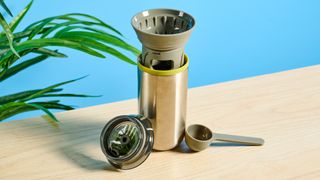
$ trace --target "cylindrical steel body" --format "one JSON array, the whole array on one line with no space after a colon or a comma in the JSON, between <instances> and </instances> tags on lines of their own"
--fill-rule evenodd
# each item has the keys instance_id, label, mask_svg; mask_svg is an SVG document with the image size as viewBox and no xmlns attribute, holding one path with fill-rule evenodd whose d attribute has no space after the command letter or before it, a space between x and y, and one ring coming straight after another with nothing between
<instances>
[{"instance_id":1,"label":"cylindrical steel body","mask_svg":"<svg viewBox=\"0 0 320 180\"><path fill-rule=\"evenodd\" d=\"M139 113L144 116L150 119L154 133L154 144L153 149L160 150L168 150L177 146L183 138L185 126L187 102L188 74L188 60L187 56L184 56L185 62L183 66L177 69L171 70L156 70L148 68L139 63L138 68L138 95Z\"/></svg>"}]
</instances>

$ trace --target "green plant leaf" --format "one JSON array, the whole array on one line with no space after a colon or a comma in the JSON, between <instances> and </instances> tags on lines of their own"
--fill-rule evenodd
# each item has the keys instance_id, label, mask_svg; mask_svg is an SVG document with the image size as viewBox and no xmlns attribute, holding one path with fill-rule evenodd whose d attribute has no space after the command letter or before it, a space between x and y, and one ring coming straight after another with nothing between
<instances>
[{"instance_id":1,"label":"green plant leaf","mask_svg":"<svg viewBox=\"0 0 320 180\"><path fill-rule=\"evenodd\" d=\"M41 91L37 92L36 93L29 96L20 100L21 101L26 101L37 98L50 91L55 88L65 84L71 83L84 78L87 76L83 76L85 77L82 77L75 79L63 82L56 84L53 85L43 89Z\"/></svg>"},{"instance_id":2,"label":"green plant leaf","mask_svg":"<svg viewBox=\"0 0 320 180\"><path fill-rule=\"evenodd\" d=\"M35 28L42 24L47 24L54 20L64 20L75 21L80 19L74 18L72 17L76 16L83 17L93 20L95 22L100 24L100 26L107 27L105 28L109 29L119 35L123 36L120 32L111 26L107 24L98 18L95 17L87 14L77 13L68 13L70 14L66 14L58 16L54 16L43 19L35 22L26 27L25 30L27 30Z\"/></svg>"},{"instance_id":3,"label":"green plant leaf","mask_svg":"<svg viewBox=\"0 0 320 180\"><path fill-rule=\"evenodd\" d=\"M67 16L79 16L88 18L96 21L97 22L98 22L105 27L122 36L123 36L122 33L117 30L111 26L107 24L98 18L95 17L91 15L80 13L69 13L71 14L67 14Z\"/></svg>"},{"instance_id":4,"label":"green plant leaf","mask_svg":"<svg viewBox=\"0 0 320 180\"><path fill-rule=\"evenodd\" d=\"M10 77L27 68L48 58L50 56L45 55L42 55L35 57L29 60L25 61L10 68L4 71L6 72L1 76L0 77L0 82Z\"/></svg>"},{"instance_id":5,"label":"green plant leaf","mask_svg":"<svg viewBox=\"0 0 320 180\"><path fill-rule=\"evenodd\" d=\"M39 96L42 97L85 97L83 98L88 97L101 97L101 95L95 96L91 95L79 94L73 94L63 93L61 94L46 94Z\"/></svg>"},{"instance_id":6,"label":"green plant leaf","mask_svg":"<svg viewBox=\"0 0 320 180\"><path fill-rule=\"evenodd\" d=\"M22 102L12 102L2 105L0 105L0 121L18 114L25 112L37 110L41 110L48 114L51 119L55 121L56 120L58 120L55 117L48 109L55 109L66 110L70 110L75 109L72 107L67 105L61 104L60 105L58 100L55 101L37 102L28 103Z\"/></svg>"},{"instance_id":7,"label":"green plant leaf","mask_svg":"<svg viewBox=\"0 0 320 180\"><path fill-rule=\"evenodd\" d=\"M4 0L0 0L0 6L2 6L5 11L12 17L13 16L11 12L4 2Z\"/></svg>"},{"instance_id":8,"label":"green plant leaf","mask_svg":"<svg viewBox=\"0 0 320 180\"><path fill-rule=\"evenodd\" d=\"M8 58L3 58L3 55L0 59L0 67L2 71L2 69L6 70L14 63L20 58L11 53L11 56L7 57ZM28 50L24 50L19 52L21 56L27 55L28 54L34 50L35 49L26 49ZM7 52L11 52L9 49Z\"/></svg>"},{"instance_id":9,"label":"green plant leaf","mask_svg":"<svg viewBox=\"0 0 320 180\"><path fill-rule=\"evenodd\" d=\"M36 108L37 109L41 110L47 114L53 121L58 122L59 122L58 119L53 115L55 114L53 114L46 108L38 104L32 103L28 103L28 105Z\"/></svg>"},{"instance_id":10,"label":"green plant leaf","mask_svg":"<svg viewBox=\"0 0 320 180\"><path fill-rule=\"evenodd\" d=\"M65 38L71 41L75 41L90 47L96 49L110 54L126 62L131 64L136 65L136 63L132 60L126 56L115 49L111 47L105 45L101 43L86 37L77 36L79 37L72 37L74 38L68 37Z\"/></svg>"},{"instance_id":11,"label":"green plant leaf","mask_svg":"<svg viewBox=\"0 0 320 180\"><path fill-rule=\"evenodd\" d=\"M16 51L13 46L13 35L8 24L7 23L1 13L0 14L0 24L3 28L5 32L7 39L8 40L11 51L18 57L20 57L18 53Z\"/></svg>"},{"instance_id":12,"label":"green plant leaf","mask_svg":"<svg viewBox=\"0 0 320 180\"><path fill-rule=\"evenodd\" d=\"M140 51L135 48L119 38L113 35L106 33L104 34L92 32L74 31L70 32L65 32L65 33L60 35L60 37L76 37L74 38L81 37L86 37L100 41L125 49L131 52L136 56L140 54Z\"/></svg>"},{"instance_id":13,"label":"green plant leaf","mask_svg":"<svg viewBox=\"0 0 320 180\"><path fill-rule=\"evenodd\" d=\"M29 35L28 40L30 40L35 36L49 23L55 19L55 17L51 17L53 18L48 18L43 21L38 25L34 28L32 29L32 33Z\"/></svg>"},{"instance_id":14,"label":"green plant leaf","mask_svg":"<svg viewBox=\"0 0 320 180\"><path fill-rule=\"evenodd\" d=\"M2 105L0 105L0 121L4 120L5 119L15 115L19 113L28 111L30 111L25 109L29 109L31 108L26 108L24 103L16 102L12 102Z\"/></svg>"},{"instance_id":15,"label":"green plant leaf","mask_svg":"<svg viewBox=\"0 0 320 180\"><path fill-rule=\"evenodd\" d=\"M28 26L23 32L13 33L32 5L33 0L31 0L29 4L15 17L9 25L1 14L0 21L4 31L0 33L0 82L31 66L44 60L50 57L66 57L66 55L55 50L48 49L47 47L56 46L69 48L81 51L94 56L104 58L103 51L129 63L134 64L136 63L122 53L106 44L109 44L131 52L136 55L140 54L140 51L119 38L122 34L114 28L96 17L87 14L73 13L50 17L35 22ZM25 91L0 97L0 121L8 117L21 113L29 111L40 110L44 111L52 120L57 121L56 117L48 109L53 109L70 110L74 108L68 105L60 104L58 100L39 102L30 102L38 98L63 97L99 97L81 94L61 93L55 93L63 90L58 87L75 81L82 78L72 80L63 82L41 89ZM20 57L33 53L40 54L35 57L19 63L15 64ZM74 33L79 31L80 34Z\"/></svg>"},{"instance_id":16,"label":"green plant leaf","mask_svg":"<svg viewBox=\"0 0 320 180\"><path fill-rule=\"evenodd\" d=\"M81 29L86 30L99 33L103 34L108 33L104 31L99 29L86 26L78 26L74 25L72 26L68 26L60 30L53 36L58 37L59 37L63 34L70 31L76 29L81 30L83 30Z\"/></svg>"},{"instance_id":17,"label":"green plant leaf","mask_svg":"<svg viewBox=\"0 0 320 180\"><path fill-rule=\"evenodd\" d=\"M15 33L13 35L14 39L12 39L16 42L19 42L24 38L28 37L32 32L32 30L26 30L21 32ZM8 41L6 37L0 37L0 44L8 44ZM46 27L42 29L38 34L40 34L45 33L49 28L50 30L50 27Z\"/></svg>"},{"instance_id":18,"label":"green plant leaf","mask_svg":"<svg viewBox=\"0 0 320 180\"><path fill-rule=\"evenodd\" d=\"M47 38L45 39L35 39L22 42L18 44L17 43L16 49L19 53L20 52L24 50L37 48L49 46L59 46L66 47L78 50L97 57L104 58L106 57L100 53L89 48L88 47L76 42L70 41L63 39L51 38ZM13 52L9 51L1 58L4 59L5 59L11 56Z\"/></svg>"},{"instance_id":19,"label":"green plant leaf","mask_svg":"<svg viewBox=\"0 0 320 180\"><path fill-rule=\"evenodd\" d=\"M33 0L31 0L29 4L10 22L9 26L11 31L13 32L15 29L19 24L29 10L33 2Z\"/></svg>"},{"instance_id":20,"label":"green plant leaf","mask_svg":"<svg viewBox=\"0 0 320 180\"><path fill-rule=\"evenodd\" d=\"M68 57L65 54L61 53L56 50L52 50L44 48L33 48L25 50L24 50L19 53L23 56L32 52L39 54L55 57L62 58ZM14 63L19 59L17 56L11 55L11 56L5 59L0 58L0 72L5 71L6 70ZM0 77L1 77L1 73L0 73ZM1 50L0 53L1 55ZM4 69L1 69L2 68Z\"/></svg>"},{"instance_id":21,"label":"green plant leaf","mask_svg":"<svg viewBox=\"0 0 320 180\"><path fill-rule=\"evenodd\" d=\"M64 54L59 52L56 50L52 50L45 48L32 48L25 50L18 52L23 56L32 52L38 54L46 55L49 56L53 57L64 58L68 56ZM0 58L0 73L2 69L1 68L5 69L5 70L9 68L9 66L10 66L18 60L19 58L13 55L6 57L6 59L2 58ZM4 54L9 51L7 50L9 49L5 49L3 50L7 52L3 52L1 50L0 53Z\"/></svg>"},{"instance_id":22,"label":"green plant leaf","mask_svg":"<svg viewBox=\"0 0 320 180\"><path fill-rule=\"evenodd\" d=\"M59 18L61 16L54 16L46 18L45 18L32 23L33 24L28 25L23 31L30 30L34 29L36 27L41 23L44 21L48 21L46 20L51 19Z\"/></svg>"},{"instance_id":23,"label":"green plant leaf","mask_svg":"<svg viewBox=\"0 0 320 180\"><path fill-rule=\"evenodd\" d=\"M65 58L68 56L62 53L58 52L58 50L52 50L45 48L38 48L31 51L39 54L40 54L54 57Z\"/></svg>"},{"instance_id":24,"label":"green plant leaf","mask_svg":"<svg viewBox=\"0 0 320 180\"><path fill-rule=\"evenodd\" d=\"M69 21L61 23L57 23L53 26L46 32L42 34L41 38L47 37L49 34L58 29L62 27L68 28L73 26L69 26L71 25L87 25L85 26L76 26L79 28L90 30L97 32L100 32L107 33L96 28L91 28L87 26L94 26L92 25L101 26L101 24L99 23L86 21L80 20L73 20Z\"/></svg>"},{"instance_id":25,"label":"green plant leaf","mask_svg":"<svg viewBox=\"0 0 320 180\"><path fill-rule=\"evenodd\" d=\"M8 103L17 101L23 99L32 95L41 91L43 89L36 89L34 90L23 91L21 92L12 94L4 96L1 96L0 99L0 105L2 105ZM63 90L62 88L54 88L56 89L52 89L46 93L48 93L59 92Z\"/></svg>"},{"instance_id":26,"label":"green plant leaf","mask_svg":"<svg viewBox=\"0 0 320 180\"><path fill-rule=\"evenodd\" d=\"M53 101L41 102L31 102L34 104L38 104L49 109L55 109L66 110L70 110L75 109L71 106L58 103L59 101L58 99L57 101Z\"/></svg>"},{"instance_id":27,"label":"green plant leaf","mask_svg":"<svg viewBox=\"0 0 320 180\"><path fill-rule=\"evenodd\" d=\"M4 48L0 50L0 56L1 60L0 58L1 61L3 59L1 58L3 55L9 51L10 51L10 47L6 46L4 46Z\"/></svg>"}]
</instances>

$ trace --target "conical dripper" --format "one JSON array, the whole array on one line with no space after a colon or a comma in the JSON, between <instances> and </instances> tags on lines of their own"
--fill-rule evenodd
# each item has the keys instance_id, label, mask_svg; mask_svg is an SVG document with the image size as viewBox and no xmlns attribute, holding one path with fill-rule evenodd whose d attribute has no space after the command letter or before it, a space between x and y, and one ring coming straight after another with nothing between
<instances>
[{"instance_id":1,"label":"conical dripper","mask_svg":"<svg viewBox=\"0 0 320 180\"><path fill-rule=\"evenodd\" d=\"M194 26L195 26L195 22L194 18L190 15L182 11L169 9L155 9L143 11L137 14L132 18L132 25L135 30L139 39L143 46L142 51L141 60L141 64L147 67L159 70L169 70L178 68L184 65L184 46L188 40Z\"/></svg>"}]
</instances>

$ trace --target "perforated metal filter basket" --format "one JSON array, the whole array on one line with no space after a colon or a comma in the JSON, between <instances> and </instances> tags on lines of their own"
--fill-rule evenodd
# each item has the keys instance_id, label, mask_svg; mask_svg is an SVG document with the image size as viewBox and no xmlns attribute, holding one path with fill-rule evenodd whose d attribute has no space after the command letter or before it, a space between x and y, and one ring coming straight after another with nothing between
<instances>
[{"instance_id":1,"label":"perforated metal filter basket","mask_svg":"<svg viewBox=\"0 0 320 180\"><path fill-rule=\"evenodd\" d=\"M162 63L162 65L168 68L163 70L177 69L183 65L184 47L195 25L195 21L193 17L187 13L179 10L167 9L151 9L139 13L134 16L131 21L132 25L136 32L139 39L143 46L142 51L142 64L147 67L153 68L153 65L158 65Z\"/></svg>"}]
</instances>

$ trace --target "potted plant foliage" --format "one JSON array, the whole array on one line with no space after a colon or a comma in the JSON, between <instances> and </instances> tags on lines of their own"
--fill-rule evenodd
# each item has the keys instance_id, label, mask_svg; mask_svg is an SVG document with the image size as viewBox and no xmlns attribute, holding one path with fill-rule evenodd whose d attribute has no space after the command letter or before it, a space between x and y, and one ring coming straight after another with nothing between
<instances>
[{"instance_id":1,"label":"potted plant foliage","mask_svg":"<svg viewBox=\"0 0 320 180\"><path fill-rule=\"evenodd\" d=\"M87 14L75 13L64 14L46 18L35 22L26 27L21 31L16 31L17 27L31 7L33 1L31 1L23 10L8 23L5 18L3 13L0 13L0 22L2 29L0 33L0 83L29 67L41 62L49 58L66 58L67 55L51 47L64 47L87 53L87 54L101 58L106 58L102 53L107 53L112 55L119 59L131 64L136 63L118 50L127 51L137 55L141 52L121 39L123 35L117 30L96 17ZM57 100L41 101L40 98L47 97L89 97L86 95L65 93L61 93L62 89L60 86L79 80L80 78L59 83L40 89L29 90L7 95L0 95L0 121L20 113L36 110L43 110L53 121L58 121L54 115L49 111L50 109L69 110L73 109L73 106L62 104ZM0 0L0 4L3 9L8 15L12 16L12 14L4 2L4 0ZM25 57L26 55L34 57L28 59Z\"/></svg>"}]
</instances>

